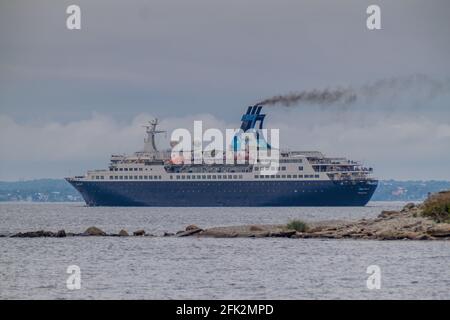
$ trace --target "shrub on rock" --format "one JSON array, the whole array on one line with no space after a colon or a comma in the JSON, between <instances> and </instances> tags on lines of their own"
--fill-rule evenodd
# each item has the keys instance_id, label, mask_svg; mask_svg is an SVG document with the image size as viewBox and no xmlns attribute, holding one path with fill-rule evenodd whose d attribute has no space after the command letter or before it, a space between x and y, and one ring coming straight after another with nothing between
<instances>
[{"instance_id":1,"label":"shrub on rock","mask_svg":"<svg viewBox=\"0 0 450 320\"><path fill-rule=\"evenodd\" d=\"M292 220L286 225L287 229L294 230L298 232L306 232L308 229L308 225L304 222L300 220Z\"/></svg>"}]
</instances>

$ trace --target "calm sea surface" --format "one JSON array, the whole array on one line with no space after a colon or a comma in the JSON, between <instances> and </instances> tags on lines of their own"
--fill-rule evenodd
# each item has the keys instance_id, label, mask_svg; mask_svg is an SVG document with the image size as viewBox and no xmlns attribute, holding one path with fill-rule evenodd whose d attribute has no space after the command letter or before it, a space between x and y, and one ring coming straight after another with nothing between
<instances>
[{"instance_id":1,"label":"calm sea surface","mask_svg":"<svg viewBox=\"0 0 450 320\"><path fill-rule=\"evenodd\" d=\"M370 241L299 239L212 239L153 237L131 237L127 238L109 237L39 238L32 239L0 238L0 299L247 299L450 299L450 243L442 241ZM78 203L33 204L29 203L0 203L0 234L43 229L54 231L64 229L68 232L81 232L93 224L107 232L117 232L123 228L130 232L140 229L159 235L166 231L175 232L190 224L206 227L230 225L284 223L294 218L309 220L366 218L375 216L385 209L399 209L403 203L373 202L362 208L90 208ZM78 265L81 271L81 290L68 290L66 284L69 275L66 271L69 265ZM366 287L368 265L378 265L381 269L381 288L372 290Z\"/></svg>"}]
</instances>

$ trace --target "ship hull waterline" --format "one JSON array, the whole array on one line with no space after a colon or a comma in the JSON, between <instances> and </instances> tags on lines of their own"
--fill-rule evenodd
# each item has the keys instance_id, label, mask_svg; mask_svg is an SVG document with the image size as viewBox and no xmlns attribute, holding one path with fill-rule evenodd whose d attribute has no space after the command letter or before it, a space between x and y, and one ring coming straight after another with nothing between
<instances>
[{"instance_id":1,"label":"ship hull waterline","mask_svg":"<svg viewBox=\"0 0 450 320\"><path fill-rule=\"evenodd\" d=\"M193 181L189 182L181 181L83 181L68 179L66 180L79 191L88 206L133 206L166 207L248 207L319 206L365 206L372 196L377 186L377 180L345 181L209 181Z\"/></svg>"}]
</instances>

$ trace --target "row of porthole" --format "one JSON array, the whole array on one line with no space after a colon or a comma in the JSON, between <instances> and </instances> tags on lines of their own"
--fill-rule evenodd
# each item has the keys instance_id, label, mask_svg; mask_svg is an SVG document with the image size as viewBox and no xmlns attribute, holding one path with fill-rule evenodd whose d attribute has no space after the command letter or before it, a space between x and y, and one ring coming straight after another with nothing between
<instances>
[{"instance_id":1,"label":"row of porthole","mask_svg":"<svg viewBox=\"0 0 450 320\"><path fill-rule=\"evenodd\" d=\"M292 175L255 175L254 178L257 179L261 179L266 178L264 179L272 178L270 179L277 178L287 179L294 178L294 179L301 178L318 178L321 176L319 175L299 175L296 174Z\"/></svg>"},{"instance_id":2,"label":"row of porthole","mask_svg":"<svg viewBox=\"0 0 450 320\"><path fill-rule=\"evenodd\" d=\"M205 190L181 189L183 190L172 190L172 192L190 193L194 193L196 192L201 193L199 192L204 192ZM231 189L229 190L219 190L224 193L248 192L248 190L235 189ZM322 192L323 194L324 190L300 190L302 191L295 190L291 190L296 193L299 192L305 193L308 192L308 193L315 192L313 193ZM273 193L280 192L280 190L278 189L266 189L265 192L275 192Z\"/></svg>"},{"instance_id":3,"label":"row of porthole","mask_svg":"<svg viewBox=\"0 0 450 320\"><path fill-rule=\"evenodd\" d=\"M162 176L109 176L109 179L112 180L155 180L161 180L162 178ZM104 176L93 176L92 179L97 180L104 180Z\"/></svg>"}]
</instances>

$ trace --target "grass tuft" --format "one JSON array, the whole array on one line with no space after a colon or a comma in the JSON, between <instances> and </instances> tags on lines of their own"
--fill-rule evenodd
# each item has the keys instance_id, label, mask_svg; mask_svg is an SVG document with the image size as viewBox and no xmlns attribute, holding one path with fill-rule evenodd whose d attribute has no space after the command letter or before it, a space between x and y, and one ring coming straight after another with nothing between
<instances>
[{"instance_id":1,"label":"grass tuft","mask_svg":"<svg viewBox=\"0 0 450 320\"><path fill-rule=\"evenodd\" d=\"M291 220L286 226L287 228L291 230L295 230L299 232L306 232L308 228L308 225L304 222L300 220Z\"/></svg>"}]
</instances>

